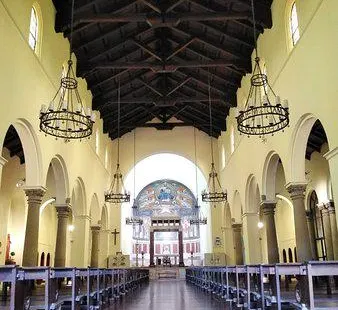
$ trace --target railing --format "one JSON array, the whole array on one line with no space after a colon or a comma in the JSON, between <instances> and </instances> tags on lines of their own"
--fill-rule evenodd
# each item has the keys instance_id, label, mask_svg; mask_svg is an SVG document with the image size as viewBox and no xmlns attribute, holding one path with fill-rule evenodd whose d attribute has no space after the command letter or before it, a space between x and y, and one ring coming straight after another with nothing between
<instances>
[{"instance_id":1,"label":"railing","mask_svg":"<svg viewBox=\"0 0 338 310\"><path fill-rule=\"evenodd\" d=\"M230 306L248 309L296 309L316 309L315 305L313 277L321 277L326 276L327 279L332 276L338 276L338 261L322 262L314 261L303 264L296 264L256 265L230 266L218 267L191 267L186 270L186 281L193 284L209 293L214 294L228 302ZM295 302L286 300L282 298L281 289L281 276L285 276L286 280L292 276L296 276L298 284L295 289ZM331 298L330 302L332 309L338 309L338 298L335 303ZM264 284L268 282L268 287ZM324 308L329 309L330 307Z\"/></svg>"},{"instance_id":2,"label":"railing","mask_svg":"<svg viewBox=\"0 0 338 310\"><path fill-rule=\"evenodd\" d=\"M111 304L117 299L138 287L144 282L149 281L149 271L145 269L102 269L52 268L46 268L42 267L32 268L22 268L15 266L4 266L0 268L0 283L2 286L2 303L6 307L2 309L18 310L25 309L39 310L42 309L69 309L73 310L80 309L100 309Z\"/></svg>"}]
</instances>

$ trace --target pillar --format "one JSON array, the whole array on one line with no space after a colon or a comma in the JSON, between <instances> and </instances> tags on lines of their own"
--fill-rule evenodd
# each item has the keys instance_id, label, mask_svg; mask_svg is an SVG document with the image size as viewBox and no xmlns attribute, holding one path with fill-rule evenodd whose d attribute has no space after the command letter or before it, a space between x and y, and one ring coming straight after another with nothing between
<instances>
[{"instance_id":1,"label":"pillar","mask_svg":"<svg viewBox=\"0 0 338 310\"><path fill-rule=\"evenodd\" d=\"M79 268L86 268L90 265L91 261L90 253L91 241L91 228L90 230L91 217L86 215L74 215L73 220L74 230L71 235L71 266L75 266ZM77 253L84 253L80 255Z\"/></svg>"},{"instance_id":2,"label":"pillar","mask_svg":"<svg viewBox=\"0 0 338 310\"><path fill-rule=\"evenodd\" d=\"M305 196L306 184L300 183L290 183L286 185L286 188L290 194L293 204L294 219L295 229L295 233L297 250L298 262L308 261L313 259L311 251L311 247L309 234L305 210Z\"/></svg>"},{"instance_id":3,"label":"pillar","mask_svg":"<svg viewBox=\"0 0 338 310\"><path fill-rule=\"evenodd\" d=\"M38 258L38 245L39 231L40 209L42 199L45 193L46 189L42 187L35 187L33 188L25 188L25 193L27 197L28 207L25 236L23 255L22 265L25 267L32 267L37 266Z\"/></svg>"},{"instance_id":4,"label":"pillar","mask_svg":"<svg viewBox=\"0 0 338 310\"><path fill-rule=\"evenodd\" d=\"M326 203L326 207L328 211L330 220L331 233L333 249L333 258L334 260L338 260L338 237L337 224L335 210L334 202L332 201L330 201Z\"/></svg>"},{"instance_id":5,"label":"pillar","mask_svg":"<svg viewBox=\"0 0 338 310\"><path fill-rule=\"evenodd\" d=\"M65 267L66 263L67 236L68 226L71 209L69 205L65 204L66 205L56 205L55 207L57 212L58 222L56 242L55 255L55 264L54 262L55 267Z\"/></svg>"},{"instance_id":6,"label":"pillar","mask_svg":"<svg viewBox=\"0 0 338 310\"><path fill-rule=\"evenodd\" d=\"M8 162L5 158L0 155L0 186L1 188L2 173L3 168L6 163Z\"/></svg>"},{"instance_id":7,"label":"pillar","mask_svg":"<svg viewBox=\"0 0 338 310\"><path fill-rule=\"evenodd\" d=\"M264 201L261 203L261 207L263 212L264 224L266 231L267 245L268 259L268 263L272 264L279 263L279 254L277 236L275 222L275 214L276 202L272 201Z\"/></svg>"},{"instance_id":8,"label":"pillar","mask_svg":"<svg viewBox=\"0 0 338 310\"><path fill-rule=\"evenodd\" d=\"M183 256L184 252L183 245L183 232L184 231L180 230L178 232L179 249L179 267L184 267L184 261Z\"/></svg>"},{"instance_id":9,"label":"pillar","mask_svg":"<svg viewBox=\"0 0 338 310\"><path fill-rule=\"evenodd\" d=\"M313 258L317 260L318 259L317 254L315 240L315 233L313 220L313 216L312 211L308 210L306 212L307 224L309 232L310 243L311 247L311 253Z\"/></svg>"},{"instance_id":10,"label":"pillar","mask_svg":"<svg viewBox=\"0 0 338 310\"><path fill-rule=\"evenodd\" d=\"M152 267L154 267L155 266L154 261L154 231L150 231L150 250L149 248L150 256L150 262L149 266Z\"/></svg>"},{"instance_id":11,"label":"pillar","mask_svg":"<svg viewBox=\"0 0 338 310\"><path fill-rule=\"evenodd\" d=\"M325 239L326 253L327 260L333 260L334 258L333 247L332 238L332 234L330 218L329 210L328 209L324 203L322 203L317 205L317 206L321 211L323 222L323 226Z\"/></svg>"},{"instance_id":12,"label":"pillar","mask_svg":"<svg viewBox=\"0 0 338 310\"><path fill-rule=\"evenodd\" d=\"M92 236L92 240L91 259L91 267L94 268L100 267L99 266L99 250L100 234L101 226L99 225L93 225L95 226L91 226Z\"/></svg>"},{"instance_id":13,"label":"pillar","mask_svg":"<svg viewBox=\"0 0 338 310\"><path fill-rule=\"evenodd\" d=\"M258 225L259 219L259 215L255 212L250 213L249 212L242 214L243 230L243 243L245 256L244 261L245 264L258 264L262 263L262 249L261 238L260 238Z\"/></svg>"},{"instance_id":14,"label":"pillar","mask_svg":"<svg viewBox=\"0 0 338 310\"><path fill-rule=\"evenodd\" d=\"M240 223L234 223L236 224L232 224L233 234L234 243L235 257L235 264L237 265L241 265L244 263L243 258L243 254L242 235L242 224Z\"/></svg>"}]
</instances>

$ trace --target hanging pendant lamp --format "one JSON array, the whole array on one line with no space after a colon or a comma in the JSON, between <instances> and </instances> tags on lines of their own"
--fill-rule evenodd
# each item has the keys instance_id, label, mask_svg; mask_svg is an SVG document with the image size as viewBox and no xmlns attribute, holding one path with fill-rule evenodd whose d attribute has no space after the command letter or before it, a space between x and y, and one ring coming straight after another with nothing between
<instances>
[{"instance_id":1,"label":"hanging pendant lamp","mask_svg":"<svg viewBox=\"0 0 338 310\"><path fill-rule=\"evenodd\" d=\"M105 201L107 202L119 204L119 203L130 202L130 194L126 191L123 180L123 176L120 169L120 165L119 161L120 155L120 83L119 81L118 94L118 129L117 152L117 165L115 173L113 177L113 180L109 190L105 192Z\"/></svg>"},{"instance_id":2,"label":"hanging pendant lamp","mask_svg":"<svg viewBox=\"0 0 338 310\"><path fill-rule=\"evenodd\" d=\"M126 218L126 224L129 225L142 225L143 223L143 219L139 216L138 207L136 200L136 127L134 130L134 176L133 174L134 179L133 181L134 183L133 198L133 203L131 207L132 211L132 216Z\"/></svg>"},{"instance_id":3,"label":"hanging pendant lamp","mask_svg":"<svg viewBox=\"0 0 338 310\"><path fill-rule=\"evenodd\" d=\"M196 195L196 204L195 206L194 215L192 219L190 219L190 225L203 225L207 224L207 218L203 216L202 211L201 213L201 208L198 201L198 181L197 162L197 152L196 133L196 128L194 127L194 141L195 161L195 175Z\"/></svg>"},{"instance_id":4,"label":"hanging pendant lamp","mask_svg":"<svg viewBox=\"0 0 338 310\"><path fill-rule=\"evenodd\" d=\"M268 81L267 75L261 69L256 40L256 27L254 3L253 0L251 0L254 34L255 63L251 80L251 84L249 94L246 101L245 110L239 111L239 115L236 117L237 121L237 127L239 132L248 136L257 135L263 138L266 134L274 134L275 132L282 131L289 125L289 113L288 100L284 99L282 105L280 97L276 95Z\"/></svg>"},{"instance_id":5,"label":"hanging pendant lamp","mask_svg":"<svg viewBox=\"0 0 338 310\"><path fill-rule=\"evenodd\" d=\"M210 135L211 157L211 170L209 174L208 185L208 189L203 191L202 194L202 201L207 202L211 202L215 203L219 202L223 202L227 201L227 192L222 190L222 187L219 180L218 175L216 171L214 161L213 147L212 132L213 134L212 125L212 116L211 97L210 74L209 75L208 87L209 97L209 106L210 128Z\"/></svg>"},{"instance_id":6,"label":"hanging pendant lamp","mask_svg":"<svg viewBox=\"0 0 338 310\"><path fill-rule=\"evenodd\" d=\"M44 103L41 107L40 114L40 130L48 135L63 139L67 142L76 139L83 139L89 137L92 133L95 120L95 115L90 108L86 108L81 100L78 88L78 83L73 69L72 52L73 20L74 18L74 0L72 2L70 41L70 51L67 70L61 79L59 88L54 97L47 107Z\"/></svg>"}]
</instances>

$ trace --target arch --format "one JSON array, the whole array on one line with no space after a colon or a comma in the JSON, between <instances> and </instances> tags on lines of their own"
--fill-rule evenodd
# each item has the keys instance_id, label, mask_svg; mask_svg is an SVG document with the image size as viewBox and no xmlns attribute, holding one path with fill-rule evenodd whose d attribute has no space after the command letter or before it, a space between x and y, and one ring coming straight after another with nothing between
<instances>
[{"instance_id":1,"label":"arch","mask_svg":"<svg viewBox=\"0 0 338 310\"><path fill-rule=\"evenodd\" d=\"M56 155L51 161L50 165L52 169L54 175L55 183L56 204L66 203L65 202L66 200L69 196L69 182L68 173L64 159L59 155Z\"/></svg>"},{"instance_id":2,"label":"arch","mask_svg":"<svg viewBox=\"0 0 338 310\"><path fill-rule=\"evenodd\" d=\"M284 248L282 252L283 259L283 263L287 263L287 256L286 251Z\"/></svg>"},{"instance_id":3,"label":"arch","mask_svg":"<svg viewBox=\"0 0 338 310\"><path fill-rule=\"evenodd\" d=\"M294 247L294 261L297 262L298 260L297 253L297 249L298 248Z\"/></svg>"},{"instance_id":4,"label":"arch","mask_svg":"<svg viewBox=\"0 0 338 310\"><path fill-rule=\"evenodd\" d=\"M241 199L239 191L236 190L233 196L232 207L232 214L234 218L237 223L241 222L242 218L243 210Z\"/></svg>"},{"instance_id":5,"label":"arch","mask_svg":"<svg viewBox=\"0 0 338 310\"><path fill-rule=\"evenodd\" d=\"M45 266L45 254L43 251L40 258L40 266Z\"/></svg>"},{"instance_id":6,"label":"arch","mask_svg":"<svg viewBox=\"0 0 338 310\"><path fill-rule=\"evenodd\" d=\"M278 166L278 165L281 160L280 156L274 151L270 151L267 156L265 160L263 168L262 185L262 196L265 196L265 199L269 201L273 201L277 198L275 197L276 193L276 177Z\"/></svg>"},{"instance_id":7,"label":"arch","mask_svg":"<svg viewBox=\"0 0 338 310\"><path fill-rule=\"evenodd\" d=\"M291 248L289 248L288 251L288 255L289 263L293 263L293 253Z\"/></svg>"},{"instance_id":8,"label":"arch","mask_svg":"<svg viewBox=\"0 0 338 310\"><path fill-rule=\"evenodd\" d=\"M101 222L101 227L104 231L105 230L108 228L108 215L107 208L106 204L104 204L101 211L102 211L101 214L100 220Z\"/></svg>"},{"instance_id":9,"label":"arch","mask_svg":"<svg viewBox=\"0 0 338 310\"><path fill-rule=\"evenodd\" d=\"M75 181L74 186L72 192L71 205L72 203L72 211L74 216L84 215L88 214L87 210L86 197L86 192L84 183L82 179L83 178L78 177Z\"/></svg>"},{"instance_id":10,"label":"arch","mask_svg":"<svg viewBox=\"0 0 338 310\"><path fill-rule=\"evenodd\" d=\"M308 113L302 116L297 123L293 132L291 141L292 141L290 150L289 154L290 162L290 171L289 180L293 182L298 182L307 183L305 179L305 158L307 142L312 128L317 119L314 115Z\"/></svg>"},{"instance_id":11,"label":"arch","mask_svg":"<svg viewBox=\"0 0 338 310\"><path fill-rule=\"evenodd\" d=\"M256 177L252 174L250 174L247 181L246 186L246 192L245 205L244 212L253 213L257 213L259 212L260 198L260 192L258 184L256 180Z\"/></svg>"},{"instance_id":12,"label":"arch","mask_svg":"<svg viewBox=\"0 0 338 310\"><path fill-rule=\"evenodd\" d=\"M90 215L92 222L92 224L97 224L100 222L101 218L101 212L99 204L99 201L96 193L94 193L91 199L89 215Z\"/></svg>"},{"instance_id":13,"label":"arch","mask_svg":"<svg viewBox=\"0 0 338 310\"><path fill-rule=\"evenodd\" d=\"M48 253L46 259L46 265L47 267L50 266L51 257L50 253Z\"/></svg>"},{"instance_id":14,"label":"arch","mask_svg":"<svg viewBox=\"0 0 338 310\"><path fill-rule=\"evenodd\" d=\"M42 179L42 158L40 146L37 137L33 128L31 124L27 120L23 119L18 119L12 124L16 131L20 139L23 148L25 160L25 166L26 180L25 182L27 187L37 186L41 186L43 184Z\"/></svg>"},{"instance_id":15,"label":"arch","mask_svg":"<svg viewBox=\"0 0 338 310\"><path fill-rule=\"evenodd\" d=\"M231 228L232 226L232 218L231 211L229 203L225 203L225 220L224 218L225 222L225 227L227 228Z\"/></svg>"}]
</instances>

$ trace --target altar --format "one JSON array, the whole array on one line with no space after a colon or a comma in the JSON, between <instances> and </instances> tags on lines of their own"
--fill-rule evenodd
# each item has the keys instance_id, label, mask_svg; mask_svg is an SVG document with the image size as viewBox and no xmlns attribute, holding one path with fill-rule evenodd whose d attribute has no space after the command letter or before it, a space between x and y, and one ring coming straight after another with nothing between
<instances>
[{"instance_id":1,"label":"altar","mask_svg":"<svg viewBox=\"0 0 338 310\"><path fill-rule=\"evenodd\" d=\"M171 266L178 266L179 256L178 254L156 254L154 255L155 259L155 265L159 266L160 265L166 266L170 265Z\"/></svg>"}]
</instances>

